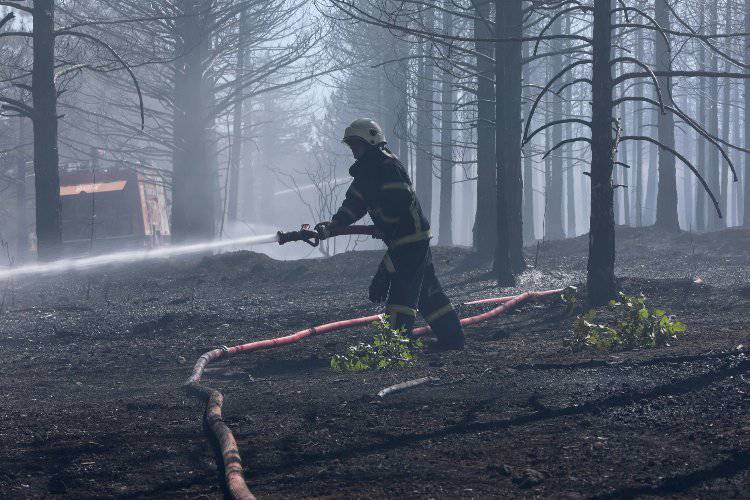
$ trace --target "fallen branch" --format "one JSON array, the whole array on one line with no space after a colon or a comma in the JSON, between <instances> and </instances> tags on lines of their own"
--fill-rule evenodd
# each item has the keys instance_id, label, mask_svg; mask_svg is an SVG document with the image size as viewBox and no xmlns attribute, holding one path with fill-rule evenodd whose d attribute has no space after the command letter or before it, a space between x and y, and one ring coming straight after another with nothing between
<instances>
[{"instance_id":1,"label":"fallen branch","mask_svg":"<svg viewBox=\"0 0 750 500\"><path fill-rule=\"evenodd\" d=\"M439 378L433 377L424 377L404 382L387 387L378 392L378 396L382 398L391 393L398 392L417 386L430 382L439 381Z\"/></svg>"}]
</instances>

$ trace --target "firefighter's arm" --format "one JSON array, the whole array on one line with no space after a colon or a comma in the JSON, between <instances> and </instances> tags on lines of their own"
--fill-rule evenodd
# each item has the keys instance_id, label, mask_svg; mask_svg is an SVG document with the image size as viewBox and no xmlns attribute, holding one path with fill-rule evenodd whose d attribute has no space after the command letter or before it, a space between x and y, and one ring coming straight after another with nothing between
<instances>
[{"instance_id":1,"label":"firefighter's arm","mask_svg":"<svg viewBox=\"0 0 750 500\"><path fill-rule=\"evenodd\" d=\"M344 201L341 206L332 218L332 226L344 227L352 224L364 216L367 209L364 199L353 183L347 191Z\"/></svg>"}]
</instances>

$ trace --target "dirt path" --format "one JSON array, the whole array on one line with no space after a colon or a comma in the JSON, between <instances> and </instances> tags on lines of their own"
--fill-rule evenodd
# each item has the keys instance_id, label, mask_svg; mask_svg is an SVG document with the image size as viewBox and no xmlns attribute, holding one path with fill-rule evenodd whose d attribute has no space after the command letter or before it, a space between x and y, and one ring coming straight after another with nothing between
<instances>
[{"instance_id":1,"label":"dirt path","mask_svg":"<svg viewBox=\"0 0 750 500\"><path fill-rule=\"evenodd\" d=\"M315 338L293 347L236 357L209 368L205 379L226 394L225 418L237 437L252 491L262 498L330 497L477 497L632 498L640 495L715 498L746 498L750 485L750 314L750 232L736 231L698 237L683 235L664 239L649 230L626 230L619 233L618 275L626 292L642 292L690 326L686 336L672 346L643 351L597 352L571 345L571 320L555 302L529 303L508 316L467 330L468 346L466 352L423 356L415 366L403 370L341 375L328 370L329 356L371 333L364 329ZM240 253L189 261L166 262L12 284L0 323L3 369L0 378L0 492L11 498L163 497L222 498L213 451L201 431L201 405L178 390L196 358L209 348L273 336L329 320L362 315L377 310L365 301L366 285L380 257L377 252L361 252L323 261L277 262L258 254ZM552 288L581 281L585 267L586 239L543 244L536 267L523 275L518 289ZM450 294L458 300L498 294L484 265L479 268L465 250L437 249L435 260ZM375 394L386 385L424 376L441 380L380 399ZM691 283L697 274L706 282L702 287ZM462 306L465 314L482 309Z\"/></svg>"}]
</instances>

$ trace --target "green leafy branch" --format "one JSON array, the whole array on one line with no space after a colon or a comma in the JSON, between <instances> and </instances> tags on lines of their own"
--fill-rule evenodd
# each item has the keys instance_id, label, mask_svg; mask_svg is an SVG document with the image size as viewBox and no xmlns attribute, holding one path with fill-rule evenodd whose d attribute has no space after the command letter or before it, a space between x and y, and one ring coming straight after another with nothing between
<instances>
[{"instance_id":1,"label":"green leafy branch","mask_svg":"<svg viewBox=\"0 0 750 500\"><path fill-rule=\"evenodd\" d=\"M574 328L576 339L580 342L594 347L607 349L620 346L625 347L655 347L663 345L669 345L669 342L678 338L678 334L685 332L687 328L685 324L681 323L661 309L647 309L645 295L629 296L620 292L618 301L610 300L610 306L619 316L615 326L598 323L596 311L592 310L581 316L577 317Z\"/></svg>"},{"instance_id":2,"label":"green leafy branch","mask_svg":"<svg viewBox=\"0 0 750 500\"><path fill-rule=\"evenodd\" d=\"M383 369L391 367L405 367L413 362L418 351L422 349L424 342L420 339L413 339L408 336L403 329L397 330L392 329L385 316L382 321L373 323L376 333L369 343L361 342L348 348L344 354L338 354L333 356L330 363L332 369L339 372L350 371L360 371L372 369Z\"/></svg>"}]
</instances>

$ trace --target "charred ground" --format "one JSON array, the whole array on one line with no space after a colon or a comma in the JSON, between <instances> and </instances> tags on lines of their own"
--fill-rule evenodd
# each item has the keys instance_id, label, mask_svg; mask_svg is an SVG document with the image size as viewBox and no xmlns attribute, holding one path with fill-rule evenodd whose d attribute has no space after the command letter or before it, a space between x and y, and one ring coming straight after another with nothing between
<instances>
[{"instance_id":1,"label":"charred ground","mask_svg":"<svg viewBox=\"0 0 750 500\"><path fill-rule=\"evenodd\" d=\"M573 320L556 301L526 304L509 315L469 329L466 352L422 356L413 368L342 375L327 368L330 356L371 333L365 329L336 333L275 350L239 356L209 367L204 380L225 393L224 416L238 439L251 489L258 497L486 497L627 498L639 496L746 497L750 482L750 324L750 232L735 230L699 236L685 234L666 236L653 230L621 230L618 234L618 276L626 293L644 292L651 302L677 315L690 328L683 338L667 348L602 353L571 344ZM179 390L197 357L209 348L271 337L332 320L357 316L377 310L366 301L366 288L381 252L347 253L328 260L280 262L256 253L242 252L198 259L162 262L4 284L5 302L0 324L3 369L0 378L0 489L6 497L223 497L213 451L201 428L202 405ZM584 237L529 249L528 259L538 265L524 274L517 290L551 288L583 282L587 242ZM456 302L499 294L488 268L464 249L435 249L436 265L449 294ZM384 386L429 374L441 380L381 399L374 395ZM480 309L461 305L462 317Z\"/></svg>"}]
</instances>

